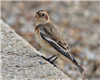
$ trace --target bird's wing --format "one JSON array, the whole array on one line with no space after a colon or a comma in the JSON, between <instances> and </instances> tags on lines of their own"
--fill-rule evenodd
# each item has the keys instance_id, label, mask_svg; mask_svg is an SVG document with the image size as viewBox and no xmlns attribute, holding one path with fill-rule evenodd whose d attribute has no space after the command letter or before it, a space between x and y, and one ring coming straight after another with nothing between
<instances>
[{"instance_id":1,"label":"bird's wing","mask_svg":"<svg viewBox=\"0 0 100 80\"><path fill-rule=\"evenodd\" d=\"M40 33L44 34L45 36L49 38L56 43L64 50L67 52L69 51L69 50L68 46L64 40L58 32L56 28L50 23L46 24L41 24L40 27ZM69 52L70 56L72 56L71 52L70 54Z\"/></svg>"},{"instance_id":2,"label":"bird's wing","mask_svg":"<svg viewBox=\"0 0 100 80\"><path fill-rule=\"evenodd\" d=\"M64 49L67 50L68 49L68 45L67 44L58 32L56 28L51 24L53 23L48 23L44 25L43 25L42 29L46 35L56 42L57 43Z\"/></svg>"},{"instance_id":3,"label":"bird's wing","mask_svg":"<svg viewBox=\"0 0 100 80\"><path fill-rule=\"evenodd\" d=\"M48 42L52 47L66 57L74 64L78 67L80 72L84 74L85 72L83 68L79 65L73 56L70 52L71 51L67 51L63 48L62 47L61 45L60 45L54 40L49 36L46 34L45 35L45 30L44 32L43 27L39 27L40 29L40 34L41 38Z\"/></svg>"},{"instance_id":4,"label":"bird's wing","mask_svg":"<svg viewBox=\"0 0 100 80\"><path fill-rule=\"evenodd\" d=\"M73 60L73 56L70 56L68 52L67 52L56 42L44 33L41 27L40 28L40 34L41 38L48 42L54 49L61 53L68 58L71 58L69 59Z\"/></svg>"},{"instance_id":5,"label":"bird's wing","mask_svg":"<svg viewBox=\"0 0 100 80\"><path fill-rule=\"evenodd\" d=\"M69 53L70 51L69 50L68 51L62 47L62 46L58 43L57 42L56 39L53 39L51 38L51 34L52 36L55 36L55 34L52 35L52 33L51 32L47 32L47 30L49 31L48 29L46 30L46 28L44 28L45 25L41 25L41 27L38 28L40 29L40 35L42 39L43 39L49 43L54 49L61 53L65 56L71 60L72 62L74 59L73 55L71 53ZM47 33L49 33L47 34ZM50 34L48 35L48 34ZM56 38L56 37L55 38ZM59 41L60 42L60 41Z\"/></svg>"}]
</instances>

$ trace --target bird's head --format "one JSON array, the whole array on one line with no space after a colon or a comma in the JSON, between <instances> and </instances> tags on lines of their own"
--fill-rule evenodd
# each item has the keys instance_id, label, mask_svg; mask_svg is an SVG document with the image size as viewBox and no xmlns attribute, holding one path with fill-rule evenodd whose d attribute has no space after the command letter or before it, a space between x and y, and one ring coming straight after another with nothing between
<instances>
[{"instance_id":1,"label":"bird's head","mask_svg":"<svg viewBox=\"0 0 100 80\"><path fill-rule=\"evenodd\" d=\"M37 11L35 15L36 21L36 25L40 24L44 24L49 22L50 20L48 13L44 10L40 10L38 11Z\"/></svg>"}]
</instances>

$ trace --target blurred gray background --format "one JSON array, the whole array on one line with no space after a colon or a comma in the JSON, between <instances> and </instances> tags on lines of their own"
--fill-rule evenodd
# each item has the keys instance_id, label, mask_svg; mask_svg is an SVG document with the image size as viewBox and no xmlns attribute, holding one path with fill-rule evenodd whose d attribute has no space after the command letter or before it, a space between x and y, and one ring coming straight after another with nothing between
<instances>
[{"instance_id":1,"label":"blurred gray background","mask_svg":"<svg viewBox=\"0 0 100 80\"><path fill-rule=\"evenodd\" d=\"M50 18L52 22L58 30L59 32L62 36L68 43L69 46L72 53L75 57L76 59L87 72L87 75L81 75L76 67L72 65L67 62L63 62L63 61L58 59L56 63L58 67L59 68L66 74L70 77L75 80L81 80L79 79L88 80L99 80L100 78L100 45L99 40L100 19L100 14L99 9L100 11L100 6L99 1L2 1L1 4L1 18L8 24L20 35L24 38L33 46L44 54L45 53L38 44L35 38L34 32L35 24L35 17L34 17L37 10L46 10L50 16Z\"/></svg>"}]
</instances>

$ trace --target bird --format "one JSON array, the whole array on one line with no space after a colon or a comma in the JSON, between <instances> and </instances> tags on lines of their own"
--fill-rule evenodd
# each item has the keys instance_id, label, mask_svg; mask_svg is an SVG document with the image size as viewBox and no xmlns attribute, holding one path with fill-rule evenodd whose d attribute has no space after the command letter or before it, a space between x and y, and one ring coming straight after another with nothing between
<instances>
[{"instance_id":1,"label":"bird","mask_svg":"<svg viewBox=\"0 0 100 80\"><path fill-rule=\"evenodd\" d=\"M39 44L42 48L43 50L49 52L47 53L53 55L49 58L45 58L43 55L42 57L47 60L52 64L54 64L55 67L56 65L55 66L54 61L58 58L59 58L67 62L67 61L75 65L77 65L75 66L79 69L80 73L85 74L86 72L75 59L72 53L71 53L67 43L66 42L62 37L55 27L54 26L50 19L49 15L48 14L45 10L38 10L37 12L36 10L35 18L36 22L35 27L35 35L37 40ZM54 59L51 61L51 60L53 57Z\"/></svg>"}]
</instances>

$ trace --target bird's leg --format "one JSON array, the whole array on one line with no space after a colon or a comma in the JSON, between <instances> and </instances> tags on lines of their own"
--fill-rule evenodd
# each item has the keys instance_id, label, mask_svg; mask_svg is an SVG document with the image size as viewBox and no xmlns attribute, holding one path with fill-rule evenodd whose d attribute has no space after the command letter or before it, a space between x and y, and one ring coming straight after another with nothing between
<instances>
[{"instance_id":1,"label":"bird's leg","mask_svg":"<svg viewBox=\"0 0 100 80\"><path fill-rule=\"evenodd\" d=\"M56 56L54 55L49 58L44 58L46 57L42 56L44 59L49 61L50 63L50 59L51 59Z\"/></svg>"},{"instance_id":2,"label":"bird's leg","mask_svg":"<svg viewBox=\"0 0 100 80\"><path fill-rule=\"evenodd\" d=\"M56 56L54 55L49 58L48 59L43 56L40 57L42 57L46 60L48 61L56 67L57 67L54 63L54 62L57 58L57 57L53 60L51 61L52 58Z\"/></svg>"},{"instance_id":3,"label":"bird's leg","mask_svg":"<svg viewBox=\"0 0 100 80\"><path fill-rule=\"evenodd\" d=\"M55 63L54 62L58 57L55 58L55 59L51 61L51 64Z\"/></svg>"},{"instance_id":4,"label":"bird's leg","mask_svg":"<svg viewBox=\"0 0 100 80\"><path fill-rule=\"evenodd\" d=\"M54 63L54 62L58 57L57 56L56 58L49 63L53 64L56 68L57 67Z\"/></svg>"},{"instance_id":5,"label":"bird's leg","mask_svg":"<svg viewBox=\"0 0 100 80\"><path fill-rule=\"evenodd\" d=\"M50 58L51 59L56 56L54 55L49 58L48 59L50 62Z\"/></svg>"}]
</instances>

